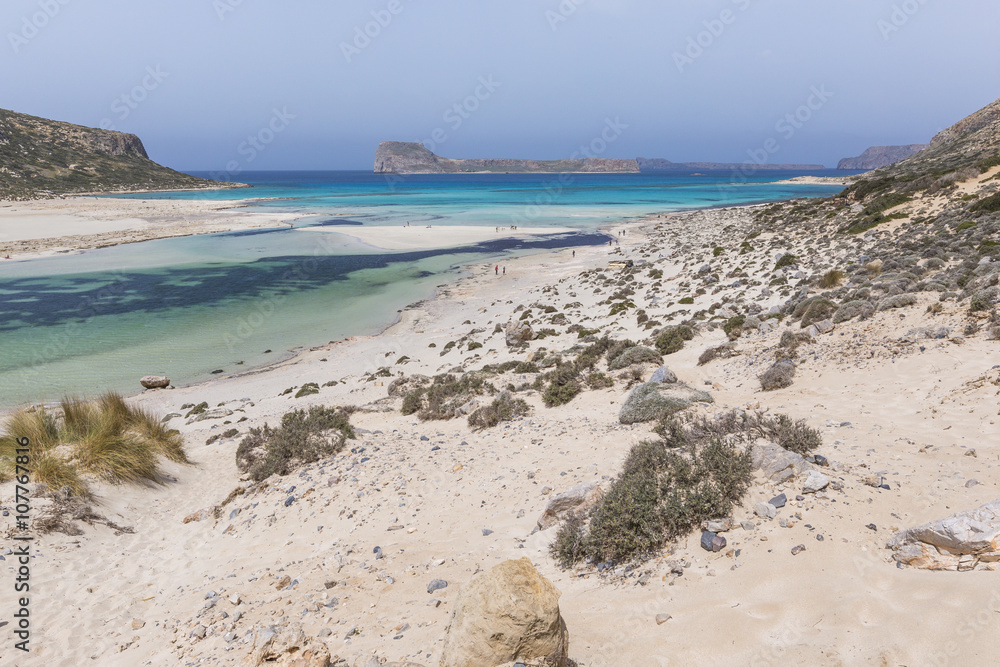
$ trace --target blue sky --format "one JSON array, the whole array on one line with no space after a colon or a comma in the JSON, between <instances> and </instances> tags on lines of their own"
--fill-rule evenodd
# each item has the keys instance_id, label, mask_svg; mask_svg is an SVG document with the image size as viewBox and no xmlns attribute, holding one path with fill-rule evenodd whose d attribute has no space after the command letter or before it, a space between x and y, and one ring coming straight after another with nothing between
<instances>
[{"instance_id":1,"label":"blue sky","mask_svg":"<svg viewBox=\"0 0 1000 667\"><path fill-rule=\"evenodd\" d=\"M434 151L449 157L517 157L547 159L565 157L598 139L610 119L620 130L599 155L741 162L770 145L767 161L833 164L874 144L918 143L1000 96L1000 44L994 35L1000 12L995 0L706 0L174 0L154 3L119 0L7 0L0 11L0 106L33 115L138 133L154 160L184 170L263 169L370 169L379 140L434 140Z\"/></svg>"}]
</instances>

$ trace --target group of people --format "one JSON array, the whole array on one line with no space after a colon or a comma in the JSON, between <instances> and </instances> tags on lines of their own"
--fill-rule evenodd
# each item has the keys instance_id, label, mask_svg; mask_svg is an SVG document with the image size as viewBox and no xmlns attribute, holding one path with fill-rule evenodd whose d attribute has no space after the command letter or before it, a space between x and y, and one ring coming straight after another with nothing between
<instances>
[{"instance_id":1,"label":"group of people","mask_svg":"<svg viewBox=\"0 0 1000 667\"><path fill-rule=\"evenodd\" d=\"M506 275L506 267L502 267L498 266L500 265L495 265L495 275L501 275L501 268L502 268L502 275Z\"/></svg>"}]
</instances>

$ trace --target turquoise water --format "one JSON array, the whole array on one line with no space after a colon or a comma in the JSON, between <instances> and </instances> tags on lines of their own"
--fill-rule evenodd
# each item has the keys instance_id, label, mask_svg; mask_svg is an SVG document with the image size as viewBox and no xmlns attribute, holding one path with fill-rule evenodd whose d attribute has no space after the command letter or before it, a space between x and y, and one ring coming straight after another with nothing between
<instances>
[{"instance_id":1,"label":"turquoise water","mask_svg":"<svg viewBox=\"0 0 1000 667\"><path fill-rule=\"evenodd\" d=\"M155 195L159 198L226 199L267 198L256 206L293 211L304 216L295 225L385 225L410 224L562 227L565 234L517 241L497 241L465 247L415 252L378 252L337 234L308 234L285 228L168 239L95 250L79 254L0 264L0 407L112 389L132 393L139 377L149 374L168 374L177 385L205 380L217 369L230 373L273 362L298 348L382 330L407 305L431 296L438 285L454 279L465 265L502 256L607 242L595 229L608 222L641 217L654 212L832 194L838 187L780 186L763 183L731 184L728 175L525 175L380 177L369 173L322 173L240 174L240 179L254 184L253 189ZM371 360L373 369L385 361ZM331 379L340 379L331 367Z\"/></svg>"}]
</instances>

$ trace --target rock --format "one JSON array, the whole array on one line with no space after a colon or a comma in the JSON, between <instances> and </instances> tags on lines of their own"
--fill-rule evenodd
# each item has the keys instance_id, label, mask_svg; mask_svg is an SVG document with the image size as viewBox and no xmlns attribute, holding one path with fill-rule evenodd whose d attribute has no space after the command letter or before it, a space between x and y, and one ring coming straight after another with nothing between
<instances>
[{"instance_id":1,"label":"rock","mask_svg":"<svg viewBox=\"0 0 1000 667\"><path fill-rule=\"evenodd\" d=\"M569 634L558 606L559 592L551 582L540 575L527 557L516 561L508 561L477 575L464 586L455 607L446 638L440 667L496 666L518 662L546 667L568 667Z\"/></svg>"},{"instance_id":2,"label":"rock","mask_svg":"<svg viewBox=\"0 0 1000 667\"><path fill-rule=\"evenodd\" d=\"M669 614L662 613L657 615L655 619L658 626L659 625L663 625L673 617Z\"/></svg>"},{"instance_id":3,"label":"rock","mask_svg":"<svg viewBox=\"0 0 1000 667\"><path fill-rule=\"evenodd\" d=\"M824 467L829 467L829 462L827 458L821 455L813 455L812 462L817 465Z\"/></svg>"},{"instance_id":4,"label":"rock","mask_svg":"<svg viewBox=\"0 0 1000 667\"><path fill-rule=\"evenodd\" d=\"M751 451L753 467L760 470L769 481L780 484L788 481L811 470L810 466L801 455L787 450L774 443L755 444Z\"/></svg>"},{"instance_id":5,"label":"rock","mask_svg":"<svg viewBox=\"0 0 1000 667\"><path fill-rule=\"evenodd\" d=\"M827 476L815 471L810 471L810 472L804 484L802 492L803 494L810 493L816 493L823 490L830 485L831 481Z\"/></svg>"},{"instance_id":6,"label":"rock","mask_svg":"<svg viewBox=\"0 0 1000 667\"><path fill-rule=\"evenodd\" d=\"M805 545L796 545L798 546L792 548L791 553L794 556L799 554L800 553L805 551L806 549Z\"/></svg>"},{"instance_id":7,"label":"rock","mask_svg":"<svg viewBox=\"0 0 1000 667\"><path fill-rule=\"evenodd\" d=\"M507 324L505 331L505 338L507 347L517 347L526 342L533 340L535 336L534 332L530 326L523 322L512 322Z\"/></svg>"},{"instance_id":8,"label":"rock","mask_svg":"<svg viewBox=\"0 0 1000 667\"><path fill-rule=\"evenodd\" d=\"M141 630L145 625L145 621L138 619L133 619L131 623L131 627L133 631Z\"/></svg>"},{"instance_id":9,"label":"rock","mask_svg":"<svg viewBox=\"0 0 1000 667\"><path fill-rule=\"evenodd\" d=\"M734 522L730 517L722 520L717 520L707 521L704 526L704 530L715 533L721 533L730 530L734 527Z\"/></svg>"},{"instance_id":10,"label":"rock","mask_svg":"<svg viewBox=\"0 0 1000 667\"><path fill-rule=\"evenodd\" d=\"M867 476L862 479L862 483L868 486L875 488L879 488L883 485L882 476Z\"/></svg>"},{"instance_id":11,"label":"rock","mask_svg":"<svg viewBox=\"0 0 1000 667\"><path fill-rule=\"evenodd\" d=\"M650 379L651 382L671 384L676 383L678 379L675 373L665 366L660 366L653 374Z\"/></svg>"},{"instance_id":12,"label":"rock","mask_svg":"<svg viewBox=\"0 0 1000 667\"><path fill-rule=\"evenodd\" d=\"M974 479L970 479L966 482L965 487L968 488L972 488L980 484L979 480Z\"/></svg>"},{"instance_id":13,"label":"rock","mask_svg":"<svg viewBox=\"0 0 1000 667\"><path fill-rule=\"evenodd\" d=\"M826 334L832 332L835 328L834 324L831 320L827 319L814 323L814 325L817 330L818 334Z\"/></svg>"},{"instance_id":14,"label":"rock","mask_svg":"<svg viewBox=\"0 0 1000 667\"><path fill-rule=\"evenodd\" d=\"M777 509L784 507L787 503L787 496L783 493L770 500L769 504L773 506Z\"/></svg>"},{"instance_id":15,"label":"rock","mask_svg":"<svg viewBox=\"0 0 1000 667\"><path fill-rule=\"evenodd\" d=\"M970 511L955 514L947 518L902 531L890 540L886 547L895 550L894 558L899 563L923 569L938 570L967 571L982 563L1000 562L1000 499Z\"/></svg>"},{"instance_id":16,"label":"rock","mask_svg":"<svg viewBox=\"0 0 1000 667\"><path fill-rule=\"evenodd\" d=\"M207 628L203 625L199 624L189 633L189 637L196 639L202 639L206 636Z\"/></svg>"},{"instance_id":17,"label":"rock","mask_svg":"<svg viewBox=\"0 0 1000 667\"><path fill-rule=\"evenodd\" d=\"M706 531L702 533L700 544L702 548L707 551L713 551L713 542L717 535L712 532Z\"/></svg>"},{"instance_id":18,"label":"rock","mask_svg":"<svg viewBox=\"0 0 1000 667\"><path fill-rule=\"evenodd\" d=\"M480 401L477 399L472 399L455 409L455 414L458 416L465 416L469 415L480 407Z\"/></svg>"},{"instance_id":19,"label":"rock","mask_svg":"<svg viewBox=\"0 0 1000 667\"><path fill-rule=\"evenodd\" d=\"M778 509L769 503L759 502L754 506L754 511L757 516L767 519L774 519Z\"/></svg>"},{"instance_id":20,"label":"rock","mask_svg":"<svg viewBox=\"0 0 1000 667\"><path fill-rule=\"evenodd\" d=\"M160 389L169 387L170 383L170 379L165 376L146 376L141 378L140 383L145 389Z\"/></svg>"},{"instance_id":21,"label":"rock","mask_svg":"<svg viewBox=\"0 0 1000 667\"><path fill-rule=\"evenodd\" d=\"M216 511L218 510L218 506L212 506L190 514L183 519L183 523L186 524L193 522L198 522L210 519L214 519Z\"/></svg>"},{"instance_id":22,"label":"rock","mask_svg":"<svg viewBox=\"0 0 1000 667\"><path fill-rule=\"evenodd\" d=\"M595 482L579 484L565 492L552 497L542 514L537 521L538 530L545 530L557 524L570 513L586 511L595 505L603 496L603 489Z\"/></svg>"},{"instance_id":23,"label":"rock","mask_svg":"<svg viewBox=\"0 0 1000 667\"><path fill-rule=\"evenodd\" d=\"M185 423L189 424L208 420L221 419L233 415L233 411L226 408L215 408L217 409L208 410L200 414L194 416Z\"/></svg>"},{"instance_id":24,"label":"rock","mask_svg":"<svg viewBox=\"0 0 1000 667\"><path fill-rule=\"evenodd\" d=\"M253 656L251 664L259 666L266 665L277 667L329 667L331 660L329 651L323 642L309 640L300 625L293 624L280 631L276 631L273 627L259 632L255 640Z\"/></svg>"},{"instance_id":25,"label":"rock","mask_svg":"<svg viewBox=\"0 0 1000 667\"><path fill-rule=\"evenodd\" d=\"M428 594L432 594L437 591L448 587L448 582L444 580L440 579L434 579L428 584L427 589Z\"/></svg>"}]
</instances>

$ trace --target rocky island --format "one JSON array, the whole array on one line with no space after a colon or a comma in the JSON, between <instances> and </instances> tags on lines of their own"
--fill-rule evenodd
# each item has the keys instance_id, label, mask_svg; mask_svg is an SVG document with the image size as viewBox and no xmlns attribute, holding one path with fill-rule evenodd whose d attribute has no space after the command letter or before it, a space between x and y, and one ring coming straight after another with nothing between
<instances>
[{"instance_id":1,"label":"rocky island","mask_svg":"<svg viewBox=\"0 0 1000 667\"><path fill-rule=\"evenodd\" d=\"M452 159L440 157L429 150L421 143L388 141L380 143L375 156L374 173L407 174L464 173L633 173L640 172L636 160L596 158L572 158L560 160L532 160L497 158L473 159Z\"/></svg>"},{"instance_id":2,"label":"rocky island","mask_svg":"<svg viewBox=\"0 0 1000 667\"><path fill-rule=\"evenodd\" d=\"M928 147L928 144L912 144L914 145L890 146L876 146L868 148L860 156L842 159L838 165L838 170L871 170L886 167L901 161Z\"/></svg>"}]
</instances>

